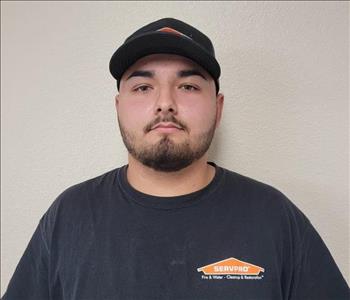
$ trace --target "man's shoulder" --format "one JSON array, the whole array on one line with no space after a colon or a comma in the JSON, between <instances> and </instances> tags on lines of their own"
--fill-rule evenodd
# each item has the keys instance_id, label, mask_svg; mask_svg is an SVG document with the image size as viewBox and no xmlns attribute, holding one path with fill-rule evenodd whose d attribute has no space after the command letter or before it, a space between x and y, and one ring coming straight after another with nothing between
<instances>
[{"instance_id":1,"label":"man's shoulder","mask_svg":"<svg viewBox=\"0 0 350 300\"><path fill-rule=\"evenodd\" d=\"M119 167L105 172L104 173L67 187L57 198L68 198L76 196L81 194L98 192L115 184L117 179L116 177L118 172L123 168Z\"/></svg>"},{"instance_id":2,"label":"man's shoulder","mask_svg":"<svg viewBox=\"0 0 350 300\"><path fill-rule=\"evenodd\" d=\"M107 185L111 185L115 183L116 181L116 177L118 173L123 167L119 167L112 169L96 176L83 181L69 187L68 189L77 190L91 189L102 188Z\"/></svg>"},{"instance_id":3,"label":"man's shoulder","mask_svg":"<svg viewBox=\"0 0 350 300\"><path fill-rule=\"evenodd\" d=\"M225 173L225 183L227 187L229 187L237 193L245 193L251 195L249 196L267 197L273 196L279 198L287 198L284 194L280 189L273 185L256 178L251 177L226 168L222 168Z\"/></svg>"},{"instance_id":4,"label":"man's shoulder","mask_svg":"<svg viewBox=\"0 0 350 300\"><path fill-rule=\"evenodd\" d=\"M101 199L101 197L114 187L116 186L118 172L122 169L122 167L118 167L111 170L107 171L102 174L72 185L63 190L56 198L50 206L46 214L57 214L58 210L64 208L65 210L70 209L79 209L84 207L84 205L88 205L88 201L92 199Z\"/></svg>"},{"instance_id":5,"label":"man's shoulder","mask_svg":"<svg viewBox=\"0 0 350 300\"><path fill-rule=\"evenodd\" d=\"M308 222L307 218L304 214L290 198L286 194L286 193L279 188L273 185L234 171L226 169L224 169L225 175L225 186L224 184L225 193L228 197L233 199L238 202L244 207L248 207L261 213L273 214L280 215L281 218L289 216L289 218L303 220L303 222Z\"/></svg>"}]
</instances>

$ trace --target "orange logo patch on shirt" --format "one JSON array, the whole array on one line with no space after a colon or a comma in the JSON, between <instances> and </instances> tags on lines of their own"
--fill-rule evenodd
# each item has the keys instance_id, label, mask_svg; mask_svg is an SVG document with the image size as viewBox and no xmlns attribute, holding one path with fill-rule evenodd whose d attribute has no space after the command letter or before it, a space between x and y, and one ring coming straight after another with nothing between
<instances>
[{"instance_id":1,"label":"orange logo patch on shirt","mask_svg":"<svg viewBox=\"0 0 350 300\"><path fill-rule=\"evenodd\" d=\"M246 262L245 262L232 257L227 259L223 260L201 267L197 269L198 272L202 272L206 275L259 275L260 273L266 271L262 267Z\"/></svg>"}]
</instances>

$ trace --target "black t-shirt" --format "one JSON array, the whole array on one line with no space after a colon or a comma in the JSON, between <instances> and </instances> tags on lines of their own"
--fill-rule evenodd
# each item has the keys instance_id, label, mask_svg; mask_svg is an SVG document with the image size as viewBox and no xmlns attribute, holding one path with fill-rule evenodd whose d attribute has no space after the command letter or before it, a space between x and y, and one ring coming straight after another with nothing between
<instances>
[{"instance_id":1,"label":"black t-shirt","mask_svg":"<svg viewBox=\"0 0 350 300\"><path fill-rule=\"evenodd\" d=\"M318 234L303 213L280 192L270 186L212 164L216 167L215 177L205 188L187 195L172 197L160 197L147 195L136 190L127 182L126 175L127 166L115 169L100 176L75 185L64 191L54 202L42 218L9 284L4 300L26 299L30 300L53 299L85 300L130 299L186 299L191 300L250 299L291 299L295 300L314 299L349 299L349 289L331 255Z\"/></svg>"}]
</instances>

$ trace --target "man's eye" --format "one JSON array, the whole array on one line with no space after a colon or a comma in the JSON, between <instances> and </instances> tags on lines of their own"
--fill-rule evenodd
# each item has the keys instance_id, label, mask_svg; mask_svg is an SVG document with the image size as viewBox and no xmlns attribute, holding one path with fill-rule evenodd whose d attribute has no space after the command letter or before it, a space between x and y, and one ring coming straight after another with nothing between
<instances>
[{"instance_id":1,"label":"man's eye","mask_svg":"<svg viewBox=\"0 0 350 300\"><path fill-rule=\"evenodd\" d=\"M140 86L139 86L133 89L133 91L138 92L145 92L151 89L151 87L147 85L142 85Z\"/></svg>"},{"instance_id":2,"label":"man's eye","mask_svg":"<svg viewBox=\"0 0 350 300\"><path fill-rule=\"evenodd\" d=\"M180 88L187 91L196 91L200 89L195 86L190 84L185 84L180 87Z\"/></svg>"}]
</instances>

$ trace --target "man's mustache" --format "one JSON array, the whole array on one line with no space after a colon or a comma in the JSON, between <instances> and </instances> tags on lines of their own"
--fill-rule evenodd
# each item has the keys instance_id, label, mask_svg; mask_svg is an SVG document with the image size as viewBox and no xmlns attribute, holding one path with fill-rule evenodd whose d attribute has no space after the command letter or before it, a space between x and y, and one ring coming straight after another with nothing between
<instances>
[{"instance_id":1,"label":"man's mustache","mask_svg":"<svg viewBox=\"0 0 350 300\"><path fill-rule=\"evenodd\" d=\"M172 115L169 116L163 117L158 117L154 120L148 124L144 127L144 132L147 133L156 125L159 123L164 122L170 122L182 127L180 128L187 131L187 125L182 122L178 120Z\"/></svg>"}]
</instances>

